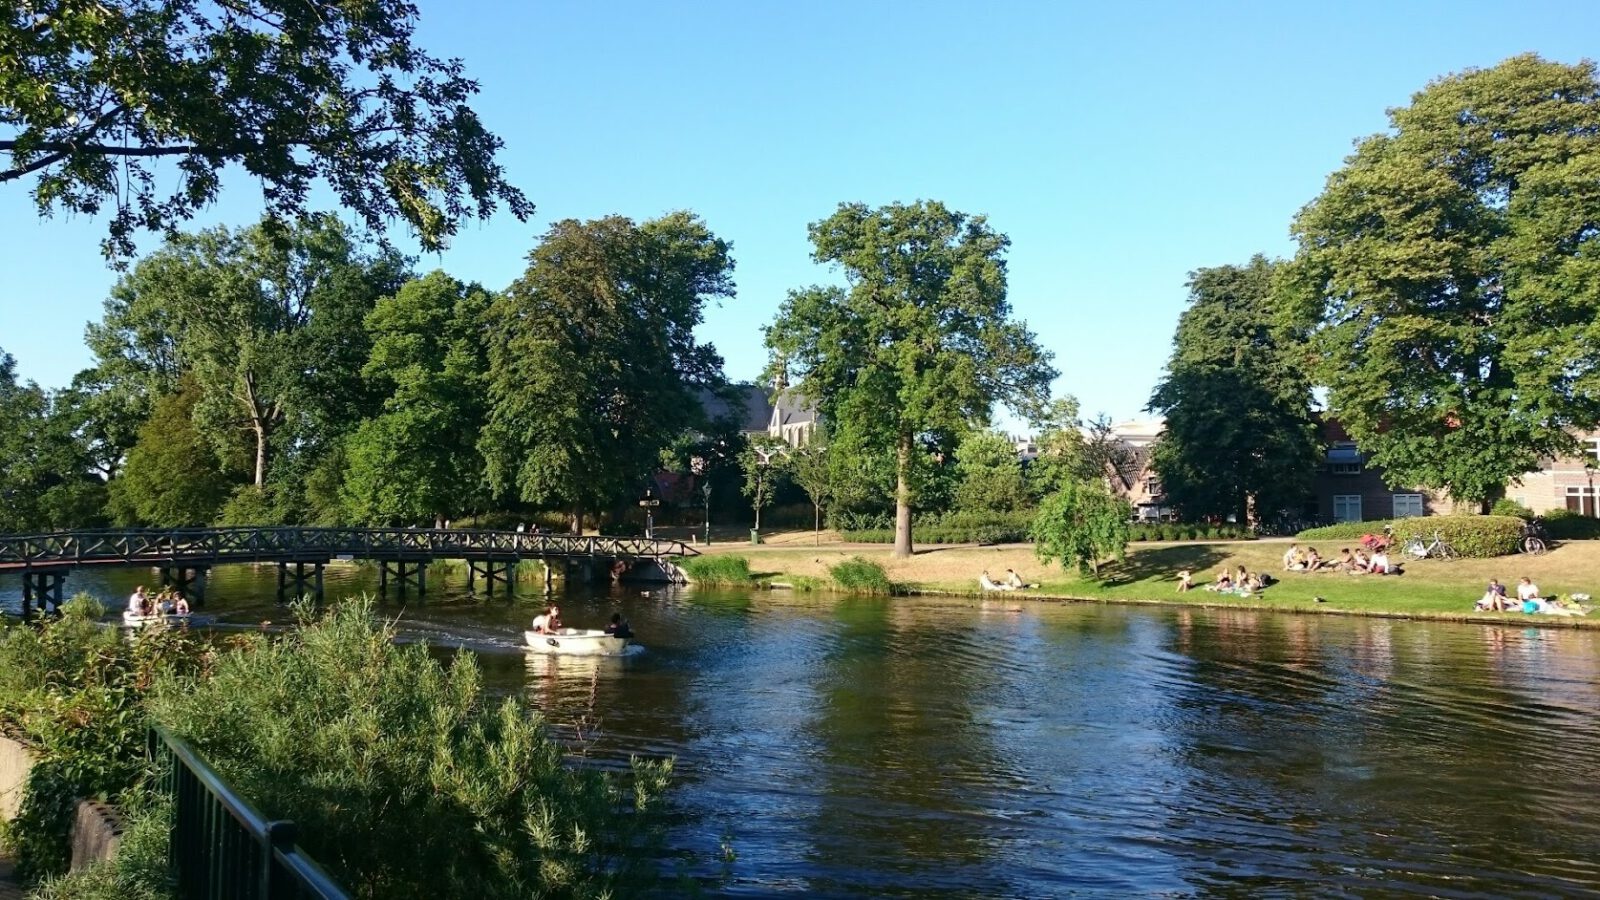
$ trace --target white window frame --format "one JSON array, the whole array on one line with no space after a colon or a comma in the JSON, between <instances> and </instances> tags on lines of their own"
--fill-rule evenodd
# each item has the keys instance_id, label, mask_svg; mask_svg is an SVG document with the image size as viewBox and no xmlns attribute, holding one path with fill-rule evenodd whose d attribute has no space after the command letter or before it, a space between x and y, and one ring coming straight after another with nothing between
<instances>
[{"instance_id":1,"label":"white window frame","mask_svg":"<svg viewBox=\"0 0 1600 900\"><path fill-rule=\"evenodd\" d=\"M1392 508L1393 518L1419 517L1426 514L1424 496L1419 493L1394 493L1392 497ZM1415 512L1402 511L1402 500L1406 501L1407 510L1415 509Z\"/></svg>"},{"instance_id":2,"label":"white window frame","mask_svg":"<svg viewBox=\"0 0 1600 900\"><path fill-rule=\"evenodd\" d=\"M1600 516L1600 491L1592 486L1566 486L1564 500L1569 500L1574 497L1578 498L1578 514L1593 517Z\"/></svg>"},{"instance_id":3,"label":"white window frame","mask_svg":"<svg viewBox=\"0 0 1600 900\"><path fill-rule=\"evenodd\" d=\"M1356 522L1363 521L1362 508L1362 494L1344 494L1342 495L1334 495L1332 499L1332 510L1335 521L1340 522ZM1354 518L1350 517L1350 508L1353 502ZM1341 507L1343 507L1344 515L1341 515Z\"/></svg>"},{"instance_id":4,"label":"white window frame","mask_svg":"<svg viewBox=\"0 0 1600 900\"><path fill-rule=\"evenodd\" d=\"M1586 465L1600 467L1600 438L1588 438L1583 441L1587 448L1582 451L1585 456L1593 457L1594 461L1586 463Z\"/></svg>"}]
</instances>

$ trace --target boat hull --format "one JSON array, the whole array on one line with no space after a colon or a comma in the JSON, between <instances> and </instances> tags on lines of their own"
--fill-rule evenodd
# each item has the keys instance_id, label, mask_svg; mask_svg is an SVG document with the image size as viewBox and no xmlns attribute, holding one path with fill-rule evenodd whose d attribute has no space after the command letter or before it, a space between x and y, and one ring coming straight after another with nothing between
<instances>
[{"instance_id":1,"label":"boat hull","mask_svg":"<svg viewBox=\"0 0 1600 900\"><path fill-rule=\"evenodd\" d=\"M190 615L166 614L147 615L143 616L125 612L122 617L122 626L130 628L142 628L158 623L170 625L176 625L190 622Z\"/></svg>"},{"instance_id":2,"label":"boat hull","mask_svg":"<svg viewBox=\"0 0 1600 900\"><path fill-rule=\"evenodd\" d=\"M553 633L523 632L530 651L541 653L567 655L598 656L611 656L622 655L631 642L630 638L618 638L599 630L566 628Z\"/></svg>"}]
</instances>

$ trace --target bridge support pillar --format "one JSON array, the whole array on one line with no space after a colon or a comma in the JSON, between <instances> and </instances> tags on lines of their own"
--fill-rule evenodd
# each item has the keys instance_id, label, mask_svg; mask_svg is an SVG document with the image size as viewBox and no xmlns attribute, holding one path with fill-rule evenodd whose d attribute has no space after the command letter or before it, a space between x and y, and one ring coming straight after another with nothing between
<instances>
[{"instance_id":1,"label":"bridge support pillar","mask_svg":"<svg viewBox=\"0 0 1600 900\"><path fill-rule=\"evenodd\" d=\"M426 576L427 560L402 560L380 561L380 596L387 598L392 578L397 588L398 596L403 599L406 595L408 587L415 587L419 598L426 593Z\"/></svg>"},{"instance_id":2,"label":"bridge support pillar","mask_svg":"<svg viewBox=\"0 0 1600 900\"><path fill-rule=\"evenodd\" d=\"M495 593L496 582L504 586L508 598L514 593L515 571L517 559L490 559L482 560L467 560L469 568L468 584L469 592L475 592L476 579L481 575L485 580L488 596L492 598Z\"/></svg>"},{"instance_id":3,"label":"bridge support pillar","mask_svg":"<svg viewBox=\"0 0 1600 900\"><path fill-rule=\"evenodd\" d=\"M47 612L50 606L59 609L63 601L63 586L67 576L65 571L24 571L23 576L23 618L31 618L36 600L39 612Z\"/></svg>"},{"instance_id":4,"label":"bridge support pillar","mask_svg":"<svg viewBox=\"0 0 1600 900\"><path fill-rule=\"evenodd\" d=\"M173 588L189 599L194 608L204 607L205 593L210 566L196 566L170 565L161 567L161 585L165 588Z\"/></svg>"},{"instance_id":5,"label":"bridge support pillar","mask_svg":"<svg viewBox=\"0 0 1600 900\"><path fill-rule=\"evenodd\" d=\"M322 603L324 598L324 576L325 560L313 561L287 561L278 563L277 602L281 604L293 600L298 600L310 594L316 603Z\"/></svg>"}]
</instances>

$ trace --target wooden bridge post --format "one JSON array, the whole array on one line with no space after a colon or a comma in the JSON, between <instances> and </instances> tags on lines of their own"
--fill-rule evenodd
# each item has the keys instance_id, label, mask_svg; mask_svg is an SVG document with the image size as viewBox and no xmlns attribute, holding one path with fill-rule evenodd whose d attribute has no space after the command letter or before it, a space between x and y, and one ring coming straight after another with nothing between
<instances>
[{"instance_id":1,"label":"wooden bridge post","mask_svg":"<svg viewBox=\"0 0 1600 900\"><path fill-rule=\"evenodd\" d=\"M325 561L319 560L295 560L293 561L279 561L278 566L278 581L277 602L281 604L291 599L298 600L310 593L313 597L315 602L321 604L324 599L324 591L323 580ZM292 596L288 596L289 584L292 580ZM294 574L289 574L292 565Z\"/></svg>"},{"instance_id":2,"label":"wooden bridge post","mask_svg":"<svg viewBox=\"0 0 1600 900\"><path fill-rule=\"evenodd\" d=\"M191 601L192 606L198 608L204 606L205 592L210 567L203 565L194 566L178 565L170 565L161 567L161 586L174 588Z\"/></svg>"},{"instance_id":3,"label":"wooden bridge post","mask_svg":"<svg viewBox=\"0 0 1600 900\"><path fill-rule=\"evenodd\" d=\"M63 586L67 576L65 572L45 570L31 570L23 572L23 619L31 618L35 601L40 613L48 612L51 606L58 610L62 603Z\"/></svg>"},{"instance_id":4,"label":"wooden bridge post","mask_svg":"<svg viewBox=\"0 0 1600 900\"><path fill-rule=\"evenodd\" d=\"M414 585L418 591L419 597L425 594L427 560L413 560L399 559L380 561L380 596L387 599L391 574L396 582L398 595L402 600L406 596L407 588Z\"/></svg>"}]
</instances>

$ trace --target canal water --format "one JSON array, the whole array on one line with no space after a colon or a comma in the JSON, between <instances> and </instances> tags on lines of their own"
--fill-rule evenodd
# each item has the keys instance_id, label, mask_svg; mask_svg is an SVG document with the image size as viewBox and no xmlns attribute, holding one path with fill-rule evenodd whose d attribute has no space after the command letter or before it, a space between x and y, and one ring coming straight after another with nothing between
<instances>
[{"instance_id":1,"label":"canal water","mask_svg":"<svg viewBox=\"0 0 1600 900\"><path fill-rule=\"evenodd\" d=\"M750 593L604 588L559 596L567 624L598 627L616 609L630 618L644 651L618 660L528 656L518 645L539 600L470 600L458 573L426 601L383 605L407 637L477 653L495 690L526 693L578 754L599 765L622 765L630 755L677 758L675 847L696 852L698 876L713 896L957 896L1386 894L1567 896L1600 893L1600 632L1176 609ZM231 627L283 622L272 568L231 567L215 573L206 614ZM68 586L119 599L147 572L74 575ZM330 596L372 589L370 569L331 569ZM5 584L0 603L16 608L16 585Z\"/></svg>"}]
</instances>

